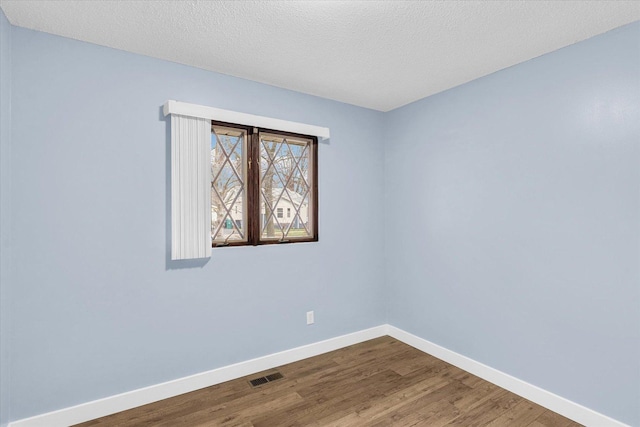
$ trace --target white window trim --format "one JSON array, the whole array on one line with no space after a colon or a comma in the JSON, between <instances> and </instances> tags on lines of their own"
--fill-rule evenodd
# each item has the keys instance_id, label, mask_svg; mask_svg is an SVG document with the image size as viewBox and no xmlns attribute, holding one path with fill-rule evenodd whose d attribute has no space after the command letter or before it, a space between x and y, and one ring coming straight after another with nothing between
<instances>
[{"instance_id":1,"label":"white window trim","mask_svg":"<svg viewBox=\"0 0 640 427\"><path fill-rule=\"evenodd\" d=\"M165 117L169 114L201 118L218 121L251 126L314 136L318 137L322 141L330 138L330 132L329 128L272 118L227 110L172 100L168 100L164 105L163 109Z\"/></svg>"}]
</instances>

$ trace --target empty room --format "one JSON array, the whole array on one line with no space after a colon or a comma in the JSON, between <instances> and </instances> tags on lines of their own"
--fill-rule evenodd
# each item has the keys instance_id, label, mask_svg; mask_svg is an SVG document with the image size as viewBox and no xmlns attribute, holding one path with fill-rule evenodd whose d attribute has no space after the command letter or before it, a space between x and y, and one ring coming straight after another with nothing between
<instances>
[{"instance_id":1,"label":"empty room","mask_svg":"<svg viewBox=\"0 0 640 427\"><path fill-rule=\"evenodd\" d=\"M0 427L215 426L240 427L321 426L371 426L640 427L640 1L382 1L0 0Z\"/></svg>"}]
</instances>

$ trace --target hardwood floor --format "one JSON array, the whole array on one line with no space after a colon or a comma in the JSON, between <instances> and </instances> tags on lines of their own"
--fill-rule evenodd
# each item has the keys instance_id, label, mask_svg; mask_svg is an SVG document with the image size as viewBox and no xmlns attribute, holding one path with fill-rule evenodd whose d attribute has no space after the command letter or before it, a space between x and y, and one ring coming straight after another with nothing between
<instances>
[{"instance_id":1,"label":"hardwood floor","mask_svg":"<svg viewBox=\"0 0 640 427\"><path fill-rule=\"evenodd\" d=\"M572 421L392 338L386 336L253 375L203 389L81 424L78 426L223 426L246 427L307 426L492 426L567 427L580 425ZM276 372L281 372L284 378L253 388L248 380Z\"/></svg>"}]
</instances>

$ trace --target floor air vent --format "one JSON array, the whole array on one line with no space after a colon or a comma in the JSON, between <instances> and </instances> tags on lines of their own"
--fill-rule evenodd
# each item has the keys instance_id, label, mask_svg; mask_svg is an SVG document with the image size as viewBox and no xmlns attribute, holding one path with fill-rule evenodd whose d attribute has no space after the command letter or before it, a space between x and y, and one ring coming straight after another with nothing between
<instances>
[{"instance_id":1,"label":"floor air vent","mask_svg":"<svg viewBox=\"0 0 640 427\"><path fill-rule=\"evenodd\" d=\"M252 386L255 387L283 378L282 374L278 372L274 373L266 376L253 379L249 381Z\"/></svg>"}]
</instances>

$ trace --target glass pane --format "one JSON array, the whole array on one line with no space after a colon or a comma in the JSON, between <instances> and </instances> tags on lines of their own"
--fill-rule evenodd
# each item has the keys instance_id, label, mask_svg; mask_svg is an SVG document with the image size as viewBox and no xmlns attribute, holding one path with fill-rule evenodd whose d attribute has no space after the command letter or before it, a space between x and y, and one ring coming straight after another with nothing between
<instances>
[{"instance_id":1,"label":"glass pane","mask_svg":"<svg viewBox=\"0 0 640 427\"><path fill-rule=\"evenodd\" d=\"M213 244L247 240L246 222L246 147L247 143L246 132L238 129L213 126L211 140L211 207L212 213L211 232Z\"/></svg>"},{"instance_id":2,"label":"glass pane","mask_svg":"<svg viewBox=\"0 0 640 427\"><path fill-rule=\"evenodd\" d=\"M260 176L261 240L285 240L313 237L312 218L310 170L311 160L311 140L260 133Z\"/></svg>"}]
</instances>

